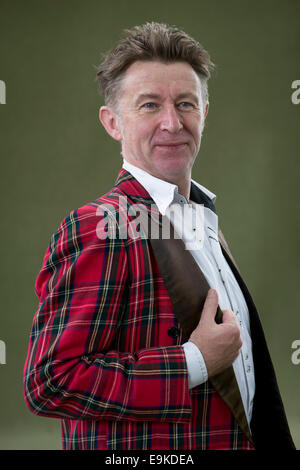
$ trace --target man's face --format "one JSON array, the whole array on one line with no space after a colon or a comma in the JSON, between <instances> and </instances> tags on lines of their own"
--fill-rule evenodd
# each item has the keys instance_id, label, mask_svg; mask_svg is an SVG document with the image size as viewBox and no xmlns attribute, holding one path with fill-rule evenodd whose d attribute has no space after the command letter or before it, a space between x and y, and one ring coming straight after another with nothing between
<instances>
[{"instance_id":1,"label":"man's face","mask_svg":"<svg viewBox=\"0 0 300 470\"><path fill-rule=\"evenodd\" d=\"M159 178L172 182L179 181L184 178L190 177L193 164L200 147L201 136L208 107L204 110L201 92L201 84L199 78L191 66L183 61L169 64L153 61L137 61L127 69L121 87L116 123L119 132L113 136L121 142L123 158Z\"/></svg>"}]
</instances>

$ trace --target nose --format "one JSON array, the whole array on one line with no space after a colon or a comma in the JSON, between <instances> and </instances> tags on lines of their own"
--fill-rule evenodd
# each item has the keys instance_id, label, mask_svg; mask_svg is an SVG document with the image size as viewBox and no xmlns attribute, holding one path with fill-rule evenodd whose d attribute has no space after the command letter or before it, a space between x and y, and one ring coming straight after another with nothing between
<instances>
[{"instance_id":1,"label":"nose","mask_svg":"<svg viewBox=\"0 0 300 470\"><path fill-rule=\"evenodd\" d=\"M180 131L183 127L183 125L181 119L182 119L174 105L169 105L164 108L161 113L160 129L169 131L171 133L176 133Z\"/></svg>"}]
</instances>

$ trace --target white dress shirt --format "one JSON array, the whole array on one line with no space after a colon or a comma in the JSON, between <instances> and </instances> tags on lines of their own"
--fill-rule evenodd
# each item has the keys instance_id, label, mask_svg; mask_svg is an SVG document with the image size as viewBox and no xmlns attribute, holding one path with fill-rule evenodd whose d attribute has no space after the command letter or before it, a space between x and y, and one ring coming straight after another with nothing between
<instances>
[{"instance_id":1,"label":"white dress shirt","mask_svg":"<svg viewBox=\"0 0 300 470\"><path fill-rule=\"evenodd\" d=\"M157 178L124 160L123 168L132 174L146 190L157 205L159 212L170 219L176 231L182 239L205 276L209 285L217 291L219 305L222 310L229 309L235 313L240 325L243 344L239 355L233 363L233 367L241 395L245 411L249 424L251 420L253 401L255 390L254 369L252 353L252 344L250 332L249 312L242 292L222 252L218 238L218 216L208 208L191 201L187 201L185 197L178 192L178 186ZM189 387L192 388L205 382L208 378L205 362L200 350L193 342L188 341L182 345L185 353L188 371ZM192 180L214 203L217 196L198 183Z\"/></svg>"}]
</instances>

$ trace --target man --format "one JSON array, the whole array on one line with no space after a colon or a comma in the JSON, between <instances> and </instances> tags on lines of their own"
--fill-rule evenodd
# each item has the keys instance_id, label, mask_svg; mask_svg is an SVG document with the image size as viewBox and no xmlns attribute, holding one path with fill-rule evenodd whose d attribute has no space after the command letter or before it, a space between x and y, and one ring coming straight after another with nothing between
<instances>
[{"instance_id":1,"label":"man","mask_svg":"<svg viewBox=\"0 0 300 470\"><path fill-rule=\"evenodd\" d=\"M103 196L68 214L52 237L36 282L36 292L40 301L34 320L24 374L24 386L26 402L30 410L42 416L62 418L63 449L250 449L276 446L286 450L294 448L271 361L255 306L218 227L214 194L191 179L191 171L200 146L208 105L207 83L212 65L208 54L199 43L180 30L154 22L135 28L109 52L97 71L106 104L100 108L99 118L109 135L120 142L124 163L113 189ZM169 222L169 237L161 236ZM148 235L149 220L154 222Z\"/></svg>"}]
</instances>

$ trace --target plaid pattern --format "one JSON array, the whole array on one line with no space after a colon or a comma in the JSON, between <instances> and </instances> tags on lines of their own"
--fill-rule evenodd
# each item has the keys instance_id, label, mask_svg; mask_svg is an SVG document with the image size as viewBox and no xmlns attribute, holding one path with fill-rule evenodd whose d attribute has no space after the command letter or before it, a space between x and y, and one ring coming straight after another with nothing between
<instances>
[{"instance_id":1,"label":"plaid pattern","mask_svg":"<svg viewBox=\"0 0 300 470\"><path fill-rule=\"evenodd\" d=\"M33 321L28 352L24 369L24 391L26 404L33 413L41 416L61 418L63 449L100 449L104 450L149 449L253 449L252 445L243 434L227 406L208 382L189 391L186 362L180 335L175 339L168 334L170 327L178 327L170 299L147 239L98 238L99 224L104 219L96 213L100 204L109 204L119 211L119 196L126 196L129 203L138 202L149 205L153 202L143 187L125 170L121 169L116 185L109 193L69 214L62 222L50 240L35 287L39 302Z\"/></svg>"}]
</instances>

